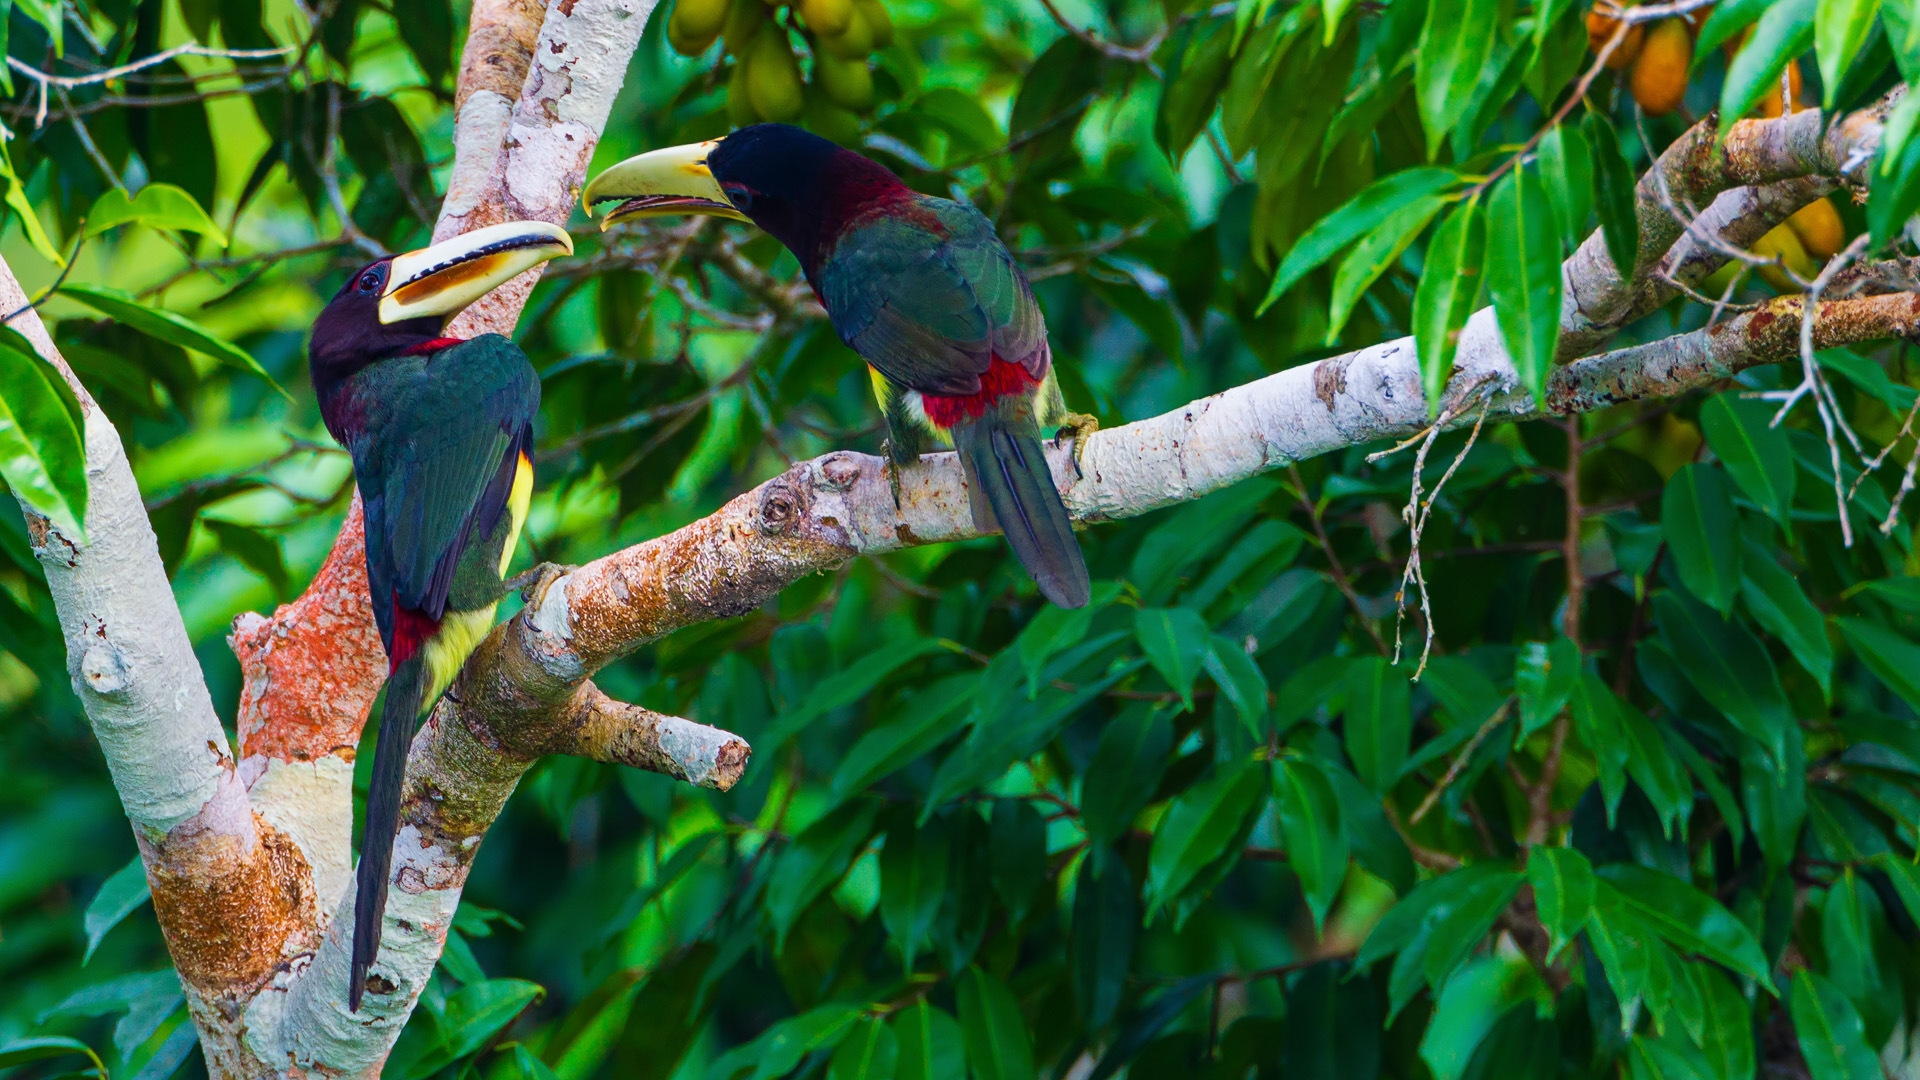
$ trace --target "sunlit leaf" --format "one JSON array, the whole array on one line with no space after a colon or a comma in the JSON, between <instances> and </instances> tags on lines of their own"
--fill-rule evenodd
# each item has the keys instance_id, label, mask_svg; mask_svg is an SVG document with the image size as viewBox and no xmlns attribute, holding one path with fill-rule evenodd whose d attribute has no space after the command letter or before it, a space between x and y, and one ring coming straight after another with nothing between
<instances>
[{"instance_id":1,"label":"sunlit leaf","mask_svg":"<svg viewBox=\"0 0 1920 1080\"><path fill-rule=\"evenodd\" d=\"M1781 73L1788 62L1807 51L1814 43L1817 0L1780 0L1767 8L1754 26L1752 34L1729 64L1720 99L1720 131L1723 137L1736 121L1747 114L1773 88L1779 85Z\"/></svg>"},{"instance_id":2,"label":"sunlit leaf","mask_svg":"<svg viewBox=\"0 0 1920 1080\"><path fill-rule=\"evenodd\" d=\"M88 236L95 236L121 225L135 223L155 228L197 233L208 236L220 247L229 246L227 237L188 192L174 185L162 183L148 183L131 199L123 189L111 188L100 196L88 212L86 222Z\"/></svg>"},{"instance_id":3,"label":"sunlit leaf","mask_svg":"<svg viewBox=\"0 0 1920 1080\"><path fill-rule=\"evenodd\" d=\"M120 290L106 286L69 283L61 287L60 293L77 299L112 319L144 334L180 347L203 353L232 367L258 376L280 393L286 394L252 355L238 346L218 337L196 323L178 314L151 306Z\"/></svg>"},{"instance_id":4,"label":"sunlit leaf","mask_svg":"<svg viewBox=\"0 0 1920 1080\"><path fill-rule=\"evenodd\" d=\"M1444 220L1429 244L1414 300L1413 325L1417 356L1430 418L1437 416L1452 368L1460 333L1480 296L1486 245L1486 222L1481 202L1477 195L1459 204Z\"/></svg>"},{"instance_id":5,"label":"sunlit leaf","mask_svg":"<svg viewBox=\"0 0 1920 1080\"><path fill-rule=\"evenodd\" d=\"M1559 331L1562 287L1560 245L1550 200L1539 177L1525 168L1515 167L1494 186L1488 209L1487 283L1507 351L1523 384L1538 402L1543 402Z\"/></svg>"}]
</instances>

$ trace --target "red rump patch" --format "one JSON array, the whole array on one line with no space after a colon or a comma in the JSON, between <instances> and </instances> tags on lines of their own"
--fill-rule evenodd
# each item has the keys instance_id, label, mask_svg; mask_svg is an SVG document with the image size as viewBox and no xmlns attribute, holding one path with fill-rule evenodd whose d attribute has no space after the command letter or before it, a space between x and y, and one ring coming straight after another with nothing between
<instances>
[{"instance_id":1,"label":"red rump patch","mask_svg":"<svg viewBox=\"0 0 1920 1080\"><path fill-rule=\"evenodd\" d=\"M463 343L466 339L454 337L438 337L408 348L402 351L400 355L417 355L439 351Z\"/></svg>"},{"instance_id":2,"label":"red rump patch","mask_svg":"<svg viewBox=\"0 0 1920 1080\"><path fill-rule=\"evenodd\" d=\"M995 355L980 379L981 389L977 394L962 396L922 395L922 406L930 422L943 429L949 429L959 424L977 419L996 404L1000 398L1027 391L1040 383L1023 365L1008 362Z\"/></svg>"},{"instance_id":3,"label":"red rump patch","mask_svg":"<svg viewBox=\"0 0 1920 1080\"><path fill-rule=\"evenodd\" d=\"M391 601L393 639L389 653L390 674L418 653L421 646L439 631L440 622L423 612L408 608L401 604L396 589Z\"/></svg>"}]
</instances>

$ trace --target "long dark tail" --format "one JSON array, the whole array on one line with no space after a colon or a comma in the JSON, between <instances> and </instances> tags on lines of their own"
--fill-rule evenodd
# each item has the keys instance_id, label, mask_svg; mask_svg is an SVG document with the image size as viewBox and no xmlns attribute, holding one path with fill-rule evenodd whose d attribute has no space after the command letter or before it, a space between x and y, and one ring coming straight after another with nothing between
<instances>
[{"instance_id":1,"label":"long dark tail","mask_svg":"<svg viewBox=\"0 0 1920 1080\"><path fill-rule=\"evenodd\" d=\"M990 511L1019 559L1048 600L1061 608L1085 607L1090 597L1089 574L1063 502L1054 483L1044 455L1037 426L1030 421L1010 420L990 411L975 421L954 427L951 433L969 481L976 524L988 528L983 511Z\"/></svg>"},{"instance_id":2,"label":"long dark tail","mask_svg":"<svg viewBox=\"0 0 1920 1080\"><path fill-rule=\"evenodd\" d=\"M407 758L428 676L422 658L416 656L400 664L388 678L373 764L357 879L349 1000L351 1010L357 1012L363 996L370 967L379 949Z\"/></svg>"}]
</instances>

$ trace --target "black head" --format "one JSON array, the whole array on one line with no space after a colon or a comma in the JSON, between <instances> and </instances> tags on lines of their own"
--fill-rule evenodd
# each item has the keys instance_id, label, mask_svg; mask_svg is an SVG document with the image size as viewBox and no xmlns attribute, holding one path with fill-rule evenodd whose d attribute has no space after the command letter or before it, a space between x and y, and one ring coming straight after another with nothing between
<instances>
[{"instance_id":1,"label":"black head","mask_svg":"<svg viewBox=\"0 0 1920 1080\"><path fill-rule=\"evenodd\" d=\"M708 168L728 200L759 227L778 238L805 262L822 238L831 238L839 225L877 200L908 191L898 177L879 163L800 128L785 124L765 123L742 128L722 139L707 157Z\"/></svg>"},{"instance_id":2,"label":"black head","mask_svg":"<svg viewBox=\"0 0 1920 1080\"><path fill-rule=\"evenodd\" d=\"M794 126L768 123L745 127L719 140L660 149L624 161L597 175L582 194L590 211L614 203L603 220L606 225L631 218L691 214L744 218L781 240L808 268L847 222L869 210L913 194L896 176L879 163Z\"/></svg>"},{"instance_id":3,"label":"black head","mask_svg":"<svg viewBox=\"0 0 1920 1080\"><path fill-rule=\"evenodd\" d=\"M395 258L389 257L367 265L350 276L314 322L309 349L311 375L317 389L344 378L380 359L395 355L441 336L445 320L437 315L425 315L389 324L381 320L381 302L388 289Z\"/></svg>"}]
</instances>

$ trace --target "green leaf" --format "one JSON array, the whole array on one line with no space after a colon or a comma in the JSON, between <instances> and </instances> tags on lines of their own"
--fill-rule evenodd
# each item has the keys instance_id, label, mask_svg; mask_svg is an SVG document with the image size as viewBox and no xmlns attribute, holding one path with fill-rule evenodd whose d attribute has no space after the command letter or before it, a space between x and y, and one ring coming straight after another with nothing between
<instances>
[{"instance_id":1,"label":"green leaf","mask_svg":"<svg viewBox=\"0 0 1920 1080\"><path fill-rule=\"evenodd\" d=\"M396 20L401 38L420 65L429 85L436 85L445 81L453 63L454 17L450 0L422 0L409 6L408 18Z\"/></svg>"},{"instance_id":2,"label":"green leaf","mask_svg":"<svg viewBox=\"0 0 1920 1080\"><path fill-rule=\"evenodd\" d=\"M1699 420L1708 443L1744 495L1782 525L1789 528L1796 470L1791 444L1785 432L1771 426L1773 411L1765 402L1743 398L1737 390L1712 396L1702 407Z\"/></svg>"},{"instance_id":3,"label":"green leaf","mask_svg":"<svg viewBox=\"0 0 1920 1080\"><path fill-rule=\"evenodd\" d=\"M1833 984L1864 1014L1872 1015L1876 998L1882 991L1883 973L1877 956L1875 926L1885 924L1878 896L1870 885L1862 882L1852 867L1846 867L1829 888L1822 911L1821 945L1826 955L1826 973Z\"/></svg>"},{"instance_id":4,"label":"green leaf","mask_svg":"<svg viewBox=\"0 0 1920 1080\"><path fill-rule=\"evenodd\" d=\"M805 908L820 894L837 882L869 839L880 805L869 800L844 805L805 828L779 856L768 884L765 907L773 925L777 950L784 946L786 935Z\"/></svg>"},{"instance_id":5,"label":"green leaf","mask_svg":"<svg viewBox=\"0 0 1920 1080\"><path fill-rule=\"evenodd\" d=\"M790 1074L809 1054L834 1047L852 1031L865 1011L859 1006L848 1004L829 1004L776 1023L755 1040L729 1052L712 1063L706 1074L708 1080L731 1078L751 1067L753 1080L770 1080Z\"/></svg>"},{"instance_id":6,"label":"green leaf","mask_svg":"<svg viewBox=\"0 0 1920 1080\"><path fill-rule=\"evenodd\" d=\"M61 268L66 268L66 260L46 232L26 192L26 181L17 175L11 161L11 152L6 145L6 140L0 138L0 176L6 179L5 203L19 218L22 228L30 243L41 256ZM34 10L43 0L18 0L24 10ZM57 26L60 17L56 6L54 18Z\"/></svg>"},{"instance_id":7,"label":"green leaf","mask_svg":"<svg viewBox=\"0 0 1920 1080\"><path fill-rule=\"evenodd\" d=\"M1666 484L1662 500L1662 528L1680 579L1691 593L1725 616L1730 611L1739 586L1739 549L1736 513L1724 474L1708 465L1694 463L1682 467Z\"/></svg>"},{"instance_id":8,"label":"green leaf","mask_svg":"<svg viewBox=\"0 0 1920 1080\"><path fill-rule=\"evenodd\" d=\"M1431 3L1418 45L1415 70L1415 90L1421 122L1426 134L1426 150L1429 161L1435 156L1442 142L1467 111L1498 37L1499 4L1494 0L1462 0L1458 3Z\"/></svg>"},{"instance_id":9,"label":"green leaf","mask_svg":"<svg viewBox=\"0 0 1920 1080\"><path fill-rule=\"evenodd\" d=\"M1899 611L1911 614L1920 614L1920 578L1907 577L1876 578L1866 582L1860 591L1886 603Z\"/></svg>"},{"instance_id":10,"label":"green leaf","mask_svg":"<svg viewBox=\"0 0 1920 1080\"><path fill-rule=\"evenodd\" d=\"M1920 709L1920 647L1902 635L1877 623L1858 617L1842 617L1836 621L1843 638L1868 669L1890 689L1908 703Z\"/></svg>"},{"instance_id":11,"label":"green leaf","mask_svg":"<svg viewBox=\"0 0 1920 1080\"><path fill-rule=\"evenodd\" d=\"M1363 970L1385 956L1398 953L1390 981L1389 1022L1425 983L1426 961L1435 929L1461 911L1477 914L1491 911L1494 918L1523 882L1523 876L1506 865L1488 860L1424 881L1383 916L1364 941L1354 964Z\"/></svg>"},{"instance_id":12,"label":"green leaf","mask_svg":"<svg viewBox=\"0 0 1920 1080\"><path fill-rule=\"evenodd\" d=\"M1459 175L1449 168L1425 166L1402 170L1377 180L1308 229L1288 251L1258 312L1262 313L1309 272L1321 266L1357 238L1374 230L1402 207L1426 197L1444 193L1460 184Z\"/></svg>"},{"instance_id":13,"label":"green leaf","mask_svg":"<svg viewBox=\"0 0 1920 1080\"><path fill-rule=\"evenodd\" d=\"M83 917L83 923L88 940L82 963L86 965L106 934L127 916L149 900L151 893L141 857L137 856L107 879L89 903Z\"/></svg>"},{"instance_id":14,"label":"green leaf","mask_svg":"<svg viewBox=\"0 0 1920 1080\"><path fill-rule=\"evenodd\" d=\"M970 966L958 980L956 995L968 1061L977 1080L1032 1080L1036 1076L1032 1043L1013 993L1000 979L976 966Z\"/></svg>"},{"instance_id":15,"label":"green leaf","mask_svg":"<svg viewBox=\"0 0 1920 1080\"><path fill-rule=\"evenodd\" d=\"M1345 13L1355 0L1321 0L1325 27L1324 43L1328 46L1333 46L1341 20Z\"/></svg>"},{"instance_id":16,"label":"green leaf","mask_svg":"<svg viewBox=\"0 0 1920 1080\"><path fill-rule=\"evenodd\" d=\"M1652 804L1666 834L1671 837L1674 823L1684 824L1690 815L1694 799L1691 780L1684 768L1671 754L1659 731L1638 708L1624 701L1616 701L1616 713L1628 749L1627 770Z\"/></svg>"},{"instance_id":17,"label":"green leaf","mask_svg":"<svg viewBox=\"0 0 1920 1080\"><path fill-rule=\"evenodd\" d=\"M1346 877L1349 844L1341 820L1339 801L1330 782L1316 764L1302 758L1283 761L1275 778L1279 796L1280 827L1290 865L1299 878L1317 933L1323 930L1327 911L1339 894Z\"/></svg>"},{"instance_id":18,"label":"green leaf","mask_svg":"<svg viewBox=\"0 0 1920 1080\"><path fill-rule=\"evenodd\" d=\"M832 779L831 792L835 802L844 801L946 742L964 726L978 678L968 674L935 681L921 694L911 697L895 719L862 735L841 759Z\"/></svg>"},{"instance_id":19,"label":"green leaf","mask_svg":"<svg viewBox=\"0 0 1920 1080\"><path fill-rule=\"evenodd\" d=\"M1489 203L1487 283L1507 351L1522 382L1537 402L1545 402L1545 386L1551 369L1559 331L1562 288L1560 246L1549 198L1538 176L1517 166L1494 187Z\"/></svg>"},{"instance_id":20,"label":"green leaf","mask_svg":"<svg viewBox=\"0 0 1920 1080\"><path fill-rule=\"evenodd\" d=\"M1816 352L1816 358L1822 368L1839 373L1861 390L1885 404L1894 411L1903 414L1912 407L1920 392L1911 387L1893 380L1881 363L1845 348L1835 348ZM1830 470L1825 474L1831 478Z\"/></svg>"},{"instance_id":21,"label":"green leaf","mask_svg":"<svg viewBox=\"0 0 1920 1080\"><path fill-rule=\"evenodd\" d=\"M522 1044L513 1047L513 1066L521 1080L559 1080L554 1070L534 1055Z\"/></svg>"},{"instance_id":22,"label":"green leaf","mask_svg":"<svg viewBox=\"0 0 1920 1080\"><path fill-rule=\"evenodd\" d=\"M60 293L78 300L116 321L150 337L207 355L229 366L256 375L284 396L288 396L251 354L180 315L147 305L128 293L106 286L68 283L60 288Z\"/></svg>"},{"instance_id":23,"label":"green leaf","mask_svg":"<svg viewBox=\"0 0 1920 1080\"><path fill-rule=\"evenodd\" d=\"M1519 873L1509 873L1477 889L1471 900L1429 924L1425 951L1421 964L1421 972L1427 984L1438 993L1451 977L1480 947L1519 889L1522 879ZM1397 963L1395 976L1402 974Z\"/></svg>"},{"instance_id":24,"label":"green leaf","mask_svg":"<svg viewBox=\"0 0 1920 1080\"><path fill-rule=\"evenodd\" d=\"M1192 690L1195 679L1203 664L1210 642L1210 631L1203 616L1197 610L1182 608L1145 608L1137 610L1134 622L1135 636L1147 658L1189 710L1193 707Z\"/></svg>"},{"instance_id":25,"label":"green leaf","mask_svg":"<svg viewBox=\"0 0 1920 1080\"><path fill-rule=\"evenodd\" d=\"M1813 1080L1882 1080L1883 1074L1878 1056L1867 1043L1861 1019L1851 1003L1825 978L1803 969L1794 974L1790 995L1790 1010L1799 1045Z\"/></svg>"},{"instance_id":26,"label":"green leaf","mask_svg":"<svg viewBox=\"0 0 1920 1080\"><path fill-rule=\"evenodd\" d=\"M1442 196L1430 195L1404 204L1362 238L1341 262L1334 277L1326 345L1334 346L1359 299L1382 274L1397 263L1406 249L1447 202Z\"/></svg>"},{"instance_id":27,"label":"green leaf","mask_svg":"<svg viewBox=\"0 0 1920 1080\"><path fill-rule=\"evenodd\" d=\"M1772 553L1748 537L1741 563L1741 596L1749 613L1760 626L1786 644L1797 662L1818 682L1824 695L1831 696L1830 682L1833 664L1832 645L1827 635L1825 617L1810 601L1795 576L1775 562Z\"/></svg>"},{"instance_id":28,"label":"green leaf","mask_svg":"<svg viewBox=\"0 0 1920 1080\"><path fill-rule=\"evenodd\" d=\"M1691 71L1697 71L1709 54L1748 27L1764 13L1775 0L1727 0L1714 6L1709 17L1701 27L1695 43Z\"/></svg>"},{"instance_id":29,"label":"green leaf","mask_svg":"<svg viewBox=\"0 0 1920 1080\"><path fill-rule=\"evenodd\" d=\"M1728 976L1714 969L1700 965L1689 965L1695 969L1702 992L1703 1023L1699 1045L1711 1071L1709 1075L1719 1080L1753 1080L1756 1068L1756 1053L1750 1005Z\"/></svg>"},{"instance_id":30,"label":"green leaf","mask_svg":"<svg viewBox=\"0 0 1920 1080\"><path fill-rule=\"evenodd\" d=\"M1827 0L1816 5L1814 43L1824 92L1823 105L1828 111L1834 108L1844 75L1865 43L1880 8L1880 0Z\"/></svg>"},{"instance_id":31,"label":"green leaf","mask_svg":"<svg viewBox=\"0 0 1920 1080\"><path fill-rule=\"evenodd\" d=\"M1168 67L1154 123L1155 140L1177 168L1212 117L1231 68L1233 39L1233 20L1226 18L1197 18L1190 21L1174 49L1173 61Z\"/></svg>"},{"instance_id":32,"label":"green leaf","mask_svg":"<svg viewBox=\"0 0 1920 1080\"><path fill-rule=\"evenodd\" d=\"M1584 937L1605 974L1605 980L1619 1008L1622 1031L1631 1031L1639 1009L1643 1004L1663 1014L1669 997L1666 956L1670 951L1655 931L1634 909L1621 905L1618 890L1603 886L1596 890L1596 904L1590 912Z\"/></svg>"},{"instance_id":33,"label":"green leaf","mask_svg":"<svg viewBox=\"0 0 1920 1080\"><path fill-rule=\"evenodd\" d=\"M831 1060L827 1074L828 1080L893 1080L898 1069L899 1043L893 1031L879 1017L868 1017L857 1022L852 1032L843 1039Z\"/></svg>"},{"instance_id":34,"label":"green leaf","mask_svg":"<svg viewBox=\"0 0 1920 1080\"><path fill-rule=\"evenodd\" d=\"M1044 606L1021 632L1015 645L1027 675L1028 699L1037 697L1041 683L1041 675L1048 661L1061 652L1078 644L1084 640L1090 627L1095 604L1089 604L1078 608L1066 609L1051 605Z\"/></svg>"},{"instance_id":35,"label":"green leaf","mask_svg":"<svg viewBox=\"0 0 1920 1080\"><path fill-rule=\"evenodd\" d=\"M1344 723L1345 745L1357 775L1376 792L1386 793L1398 778L1407 759L1411 732L1410 690L1407 678L1380 656L1357 658L1347 669L1347 699Z\"/></svg>"},{"instance_id":36,"label":"green leaf","mask_svg":"<svg viewBox=\"0 0 1920 1080\"><path fill-rule=\"evenodd\" d=\"M0 341L0 473L12 490L74 539L85 539L84 523L88 502L83 434L54 381L64 377L41 358Z\"/></svg>"},{"instance_id":37,"label":"green leaf","mask_svg":"<svg viewBox=\"0 0 1920 1080\"><path fill-rule=\"evenodd\" d=\"M1046 845L1047 824L1031 800L1002 798L995 800L989 828L989 837L992 853L991 884L1012 919L1016 923L1039 904L1042 895L1050 886Z\"/></svg>"},{"instance_id":38,"label":"green leaf","mask_svg":"<svg viewBox=\"0 0 1920 1080\"><path fill-rule=\"evenodd\" d=\"M1206 670L1234 707L1240 719L1256 740L1264 740L1266 736L1265 718L1268 712L1268 686L1264 672L1239 642L1216 634L1212 636L1204 664Z\"/></svg>"},{"instance_id":39,"label":"green leaf","mask_svg":"<svg viewBox=\"0 0 1920 1080\"><path fill-rule=\"evenodd\" d=\"M1173 748L1173 728L1167 708L1141 706L1124 710L1102 731L1085 776L1081 799L1081 821L1094 844L1111 844L1123 836L1157 789Z\"/></svg>"},{"instance_id":40,"label":"green leaf","mask_svg":"<svg viewBox=\"0 0 1920 1080\"><path fill-rule=\"evenodd\" d=\"M1583 122L1583 130L1592 153L1594 193L1593 200L1608 253L1621 280L1630 280L1637 264L1639 244L1635 174L1620 149L1619 136L1610 122L1599 110L1589 110Z\"/></svg>"},{"instance_id":41,"label":"green leaf","mask_svg":"<svg viewBox=\"0 0 1920 1080\"><path fill-rule=\"evenodd\" d=\"M1323 763L1321 767L1339 802L1341 822L1354 860L1403 896L1415 887L1417 876L1412 857L1404 841L1385 815L1380 797L1369 790L1343 768Z\"/></svg>"},{"instance_id":42,"label":"green leaf","mask_svg":"<svg viewBox=\"0 0 1920 1080\"><path fill-rule=\"evenodd\" d=\"M954 1017L921 999L897 1012L890 1024L899 1044L898 1066L894 1080L966 1080L966 1064L963 1031Z\"/></svg>"},{"instance_id":43,"label":"green leaf","mask_svg":"<svg viewBox=\"0 0 1920 1080\"><path fill-rule=\"evenodd\" d=\"M122 188L111 188L96 199L86 218L86 235L91 238L123 224L136 223L155 228L197 233L211 237L218 246L227 247L230 241L188 192L174 185L162 183L149 183L132 199Z\"/></svg>"},{"instance_id":44,"label":"green leaf","mask_svg":"<svg viewBox=\"0 0 1920 1080\"><path fill-rule=\"evenodd\" d=\"M448 999L441 1026L446 1035L448 1052L454 1060L472 1054L528 1007L544 995L544 989L537 984L520 979L496 979L464 987Z\"/></svg>"},{"instance_id":45,"label":"green leaf","mask_svg":"<svg viewBox=\"0 0 1920 1080\"><path fill-rule=\"evenodd\" d=\"M770 731L759 740L760 753L769 754L822 715L861 700L883 681L908 663L944 649L937 639L915 637L886 644L816 683L797 707L781 716Z\"/></svg>"},{"instance_id":46,"label":"green leaf","mask_svg":"<svg viewBox=\"0 0 1920 1080\"><path fill-rule=\"evenodd\" d=\"M1769 986L1769 965L1750 929L1710 895L1675 877L1634 864L1616 863L1599 868L1600 893L1612 892L1611 903L1630 909L1675 947L1711 959L1764 986Z\"/></svg>"},{"instance_id":47,"label":"green leaf","mask_svg":"<svg viewBox=\"0 0 1920 1080\"><path fill-rule=\"evenodd\" d=\"M1533 892L1537 914L1550 939L1548 963L1584 928L1595 894L1595 881L1591 865L1585 856L1573 848L1536 846L1529 853L1526 870Z\"/></svg>"},{"instance_id":48,"label":"green leaf","mask_svg":"<svg viewBox=\"0 0 1920 1080\"><path fill-rule=\"evenodd\" d=\"M1729 64L1720 99L1720 135L1723 139L1735 122L1749 113L1767 92L1778 85L1782 73L1788 62L1808 50L1814 43L1816 0L1780 0L1767 8L1740 51Z\"/></svg>"},{"instance_id":49,"label":"green leaf","mask_svg":"<svg viewBox=\"0 0 1920 1080\"><path fill-rule=\"evenodd\" d=\"M1720 1080L1705 1071L1706 1063L1692 1046L1681 1042L1651 1038L1645 1035L1636 1035L1630 1044L1629 1073L1631 1080Z\"/></svg>"},{"instance_id":50,"label":"green leaf","mask_svg":"<svg viewBox=\"0 0 1920 1080\"><path fill-rule=\"evenodd\" d=\"M1764 743L1748 738L1738 739L1739 772L1742 802L1752 832L1769 867L1777 873L1793 861L1806 815L1806 797L1804 747L1797 725L1785 731L1785 754L1770 757Z\"/></svg>"},{"instance_id":51,"label":"green leaf","mask_svg":"<svg viewBox=\"0 0 1920 1080\"><path fill-rule=\"evenodd\" d=\"M1091 1036L1111 1020L1122 1000L1133 959L1141 918L1135 885L1123 861L1097 849L1083 858L1075 886L1069 945L1075 999L1087 1033Z\"/></svg>"},{"instance_id":52,"label":"green leaf","mask_svg":"<svg viewBox=\"0 0 1920 1080\"><path fill-rule=\"evenodd\" d=\"M1265 770L1255 762L1242 762L1218 765L1213 776L1182 793L1169 808L1157 827L1149 854L1147 892L1149 920L1201 878L1203 870L1224 857L1237 857L1236 834L1262 807L1267 785Z\"/></svg>"},{"instance_id":53,"label":"green leaf","mask_svg":"<svg viewBox=\"0 0 1920 1080\"><path fill-rule=\"evenodd\" d=\"M1486 226L1484 210L1477 195L1462 202L1445 218L1428 245L1413 308L1413 330L1429 418L1437 416L1456 352L1459 336L1478 299L1481 288L1486 247Z\"/></svg>"},{"instance_id":54,"label":"green leaf","mask_svg":"<svg viewBox=\"0 0 1920 1080\"><path fill-rule=\"evenodd\" d=\"M1621 703L1595 672L1582 670L1577 680L1570 702L1576 729L1581 739L1594 753L1609 824L1613 823L1619 802L1624 792L1626 768L1630 757L1630 749L1620 721Z\"/></svg>"},{"instance_id":55,"label":"green leaf","mask_svg":"<svg viewBox=\"0 0 1920 1080\"><path fill-rule=\"evenodd\" d=\"M1562 244L1570 251L1585 239L1587 219L1592 212L1594 192L1594 167L1587 140L1579 129L1562 122L1554 126L1542 139L1539 145L1540 171L1552 204Z\"/></svg>"},{"instance_id":56,"label":"green leaf","mask_svg":"<svg viewBox=\"0 0 1920 1080\"><path fill-rule=\"evenodd\" d=\"M1581 673L1579 649L1568 637L1560 636L1550 643L1528 643L1521 645L1516 654L1515 673L1515 691L1520 707L1520 723L1516 738L1516 746L1553 721L1571 698Z\"/></svg>"},{"instance_id":57,"label":"green leaf","mask_svg":"<svg viewBox=\"0 0 1920 1080\"><path fill-rule=\"evenodd\" d=\"M1785 754L1786 730L1796 724L1771 660L1761 642L1739 621L1720 617L1699 602L1672 592L1656 595L1653 606L1660 635L1674 656L1687 658L1682 668L1695 688L1739 730L1757 741L1776 762Z\"/></svg>"},{"instance_id":58,"label":"green leaf","mask_svg":"<svg viewBox=\"0 0 1920 1080\"><path fill-rule=\"evenodd\" d=\"M1522 1004L1509 1009L1497 1020L1475 1048L1461 1075L1461 1080L1517 1080L1524 1077L1550 1077L1558 1074L1561 1051L1559 1029L1551 1020L1536 1016L1536 1009L1530 1004Z\"/></svg>"},{"instance_id":59,"label":"green leaf","mask_svg":"<svg viewBox=\"0 0 1920 1080\"><path fill-rule=\"evenodd\" d=\"M925 947L947 889L947 873L951 859L945 822L937 817L916 828L911 807L903 807L892 818L880 857L880 913L882 923L902 955L906 971L911 974L915 959Z\"/></svg>"},{"instance_id":60,"label":"green leaf","mask_svg":"<svg viewBox=\"0 0 1920 1080\"><path fill-rule=\"evenodd\" d=\"M76 1039L62 1036L44 1036L18 1039L0 1045L0 1068L10 1068L35 1061L75 1054L85 1055L92 1063L97 1075L104 1078L108 1075L104 1064L90 1047Z\"/></svg>"}]
</instances>

